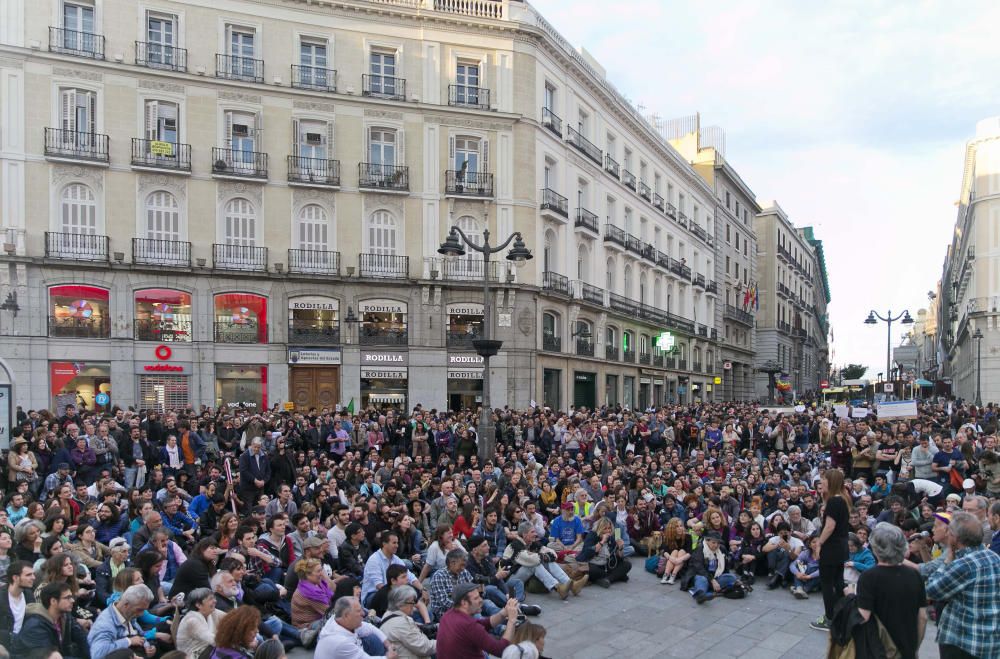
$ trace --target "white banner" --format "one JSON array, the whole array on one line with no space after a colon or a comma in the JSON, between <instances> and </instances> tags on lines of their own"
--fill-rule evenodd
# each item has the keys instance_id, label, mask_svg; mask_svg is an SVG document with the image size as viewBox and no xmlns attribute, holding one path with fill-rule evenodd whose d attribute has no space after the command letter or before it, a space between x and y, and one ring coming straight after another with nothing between
<instances>
[{"instance_id":1,"label":"white banner","mask_svg":"<svg viewBox=\"0 0 1000 659\"><path fill-rule=\"evenodd\" d=\"M359 313L381 313L404 314L407 312L407 303L385 299L371 299L359 302Z\"/></svg>"},{"instance_id":2,"label":"white banner","mask_svg":"<svg viewBox=\"0 0 1000 659\"><path fill-rule=\"evenodd\" d=\"M339 309L339 299L317 296L299 296L301 297L290 298L288 302L288 307L290 311L299 310L310 310L335 311Z\"/></svg>"},{"instance_id":3,"label":"white banner","mask_svg":"<svg viewBox=\"0 0 1000 659\"><path fill-rule=\"evenodd\" d=\"M386 369L362 368L361 371L361 378L370 379L382 379L407 380L407 370Z\"/></svg>"},{"instance_id":4,"label":"white banner","mask_svg":"<svg viewBox=\"0 0 1000 659\"><path fill-rule=\"evenodd\" d=\"M877 408L877 412L879 420L898 418L918 418L917 407L916 400L909 400L907 401L896 401L880 403Z\"/></svg>"}]
</instances>

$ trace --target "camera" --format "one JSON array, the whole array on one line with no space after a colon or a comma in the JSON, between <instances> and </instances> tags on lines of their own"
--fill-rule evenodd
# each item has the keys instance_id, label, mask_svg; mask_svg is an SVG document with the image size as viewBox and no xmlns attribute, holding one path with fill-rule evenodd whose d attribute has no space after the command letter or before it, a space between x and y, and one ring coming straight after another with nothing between
<instances>
[{"instance_id":1,"label":"camera","mask_svg":"<svg viewBox=\"0 0 1000 659\"><path fill-rule=\"evenodd\" d=\"M472 583L479 585L489 585L492 583L492 579L485 575L472 575Z\"/></svg>"}]
</instances>

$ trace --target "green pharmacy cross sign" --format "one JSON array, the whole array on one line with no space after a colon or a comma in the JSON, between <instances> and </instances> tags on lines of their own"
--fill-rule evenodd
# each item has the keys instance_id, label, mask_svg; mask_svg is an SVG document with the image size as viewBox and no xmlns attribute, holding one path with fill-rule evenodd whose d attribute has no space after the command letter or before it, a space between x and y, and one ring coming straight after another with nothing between
<instances>
[{"instance_id":1,"label":"green pharmacy cross sign","mask_svg":"<svg viewBox=\"0 0 1000 659\"><path fill-rule=\"evenodd\" d=\"M654 345L663 352L669 352L673 350L675 346L675 337L671 332L665 331L655 337Z\"/></svg>"}]
</instances>

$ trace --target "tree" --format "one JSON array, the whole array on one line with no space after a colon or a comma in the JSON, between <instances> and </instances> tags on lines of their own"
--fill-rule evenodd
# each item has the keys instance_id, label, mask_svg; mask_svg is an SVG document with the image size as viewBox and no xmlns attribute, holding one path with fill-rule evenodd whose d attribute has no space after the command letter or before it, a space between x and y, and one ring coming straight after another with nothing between
<instances>
[{"instance_id":1,"label":"tree","mask_svg":"<svg viewBox=\"0 0 1000 659\"><path fill-rule=\"evenodd\" d=\"M866 366L859 364L846 364L841 370L841 376L843 380L859 379L862 378L867 370Z\"/></svg>"}]
</instances>

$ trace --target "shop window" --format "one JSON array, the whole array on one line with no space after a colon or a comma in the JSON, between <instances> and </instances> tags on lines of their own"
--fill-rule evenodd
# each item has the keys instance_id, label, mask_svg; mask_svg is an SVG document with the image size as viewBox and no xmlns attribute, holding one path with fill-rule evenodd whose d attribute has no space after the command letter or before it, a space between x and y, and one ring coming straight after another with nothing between
<instances>
[{"instance_id":1,"label":"shop window","mask_svg":"<svg viewBox=\"0 0 1000 659\"><path fill-rule=\"evenodd\" d=\"M341 342L340 332L339 300L332 298L312 296L291 298L288 307L288 331L289 343L335 345Z\"/></svg>"},{"instance_id":2,"label":"shop window","mask_svg":"<svg viewBox=\"0 0 1000 659\"><path fill-rule=\"evenodd\" d=\"M368 300L360 303L360 344L365 345L392 345L405 346L408 342L407 313L407 304L392 300Z\"/></svg>"},{"instance_id":3,"label":"shop window","mask_svg":"<svg viewBox=\"0 0 1000 659\"><path fill-rule=\"evenodd\" d=\"M185 292L167 289L145 289L135 292L135 312L134 327L136 340L162 342L192 342L192 320L191 295Z\"/></svg>"},{"instance_id":4,"label":"shop window","mask_svg":"<svg viewBox=\"0 0 1000 659\"><path fill-rule=\"evenodd\" d=\"M214 340L218 343L267 343L267 298L249 293L227 293L214 296Z\"/></svg>"},{"instance_id":5,"label":"shop window","mask_svg":"<svg viewBox=\"0 0 1000 659\"><path fill-rule=\"evenodd\" d=\"M107 289L83 285L62 285L49 288L49 303L48 324L49 336L59 338L89 338L94 339L110 337L109 293Z\"/></svg>"},{"instance_id":6,"label":"shop window","mask_svg":"<svg viewBox=\"0 0 1000 659\"><path fill-rule=\"evenodd\" d=\"M188 386L189 377L185 375L141 375L138 382L139 390L139 408L144 409L157 410L162 412L168 409L180 409L185 407L190 403Z\"/></svg>"},{"instance_id":7,"label":"shop window","mask_svg":"<svg viewBox=\"0 0 1000 659\"><path fill-rule=\"evenodd\" d=\"M447 344L449 348L463 348L472 349L473 341L482 338L484 323L483 304L461 304L449 305L448 312Z\"/></svg>"},{"instance_id":8,"label":"shop window","mask_svg":"<svg viewBox=\"0 0 1000 659\"><path fill-rule=\"evenodd\" d=\"M268 373L266 365L216 364L216 406L220 409L244 408L254 410L265 410L268 406L268 394L267 389Z\"/></svg>"},{"instance_id":9,"label":"shop window","mask_svg":"<svg viewBox=\"0 0 1000 659\"><path fill-rule=\"evenodd\" d=\"M75 405L81 411L106 411L112 405L110 363L54 361L49 363L50 377L50 390L52 397L52 406L58 416L63 415L67 405Z\"/></svg>"}]
</instances>

